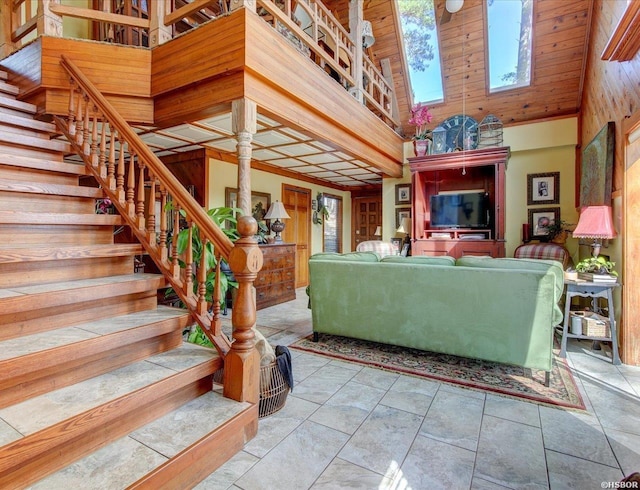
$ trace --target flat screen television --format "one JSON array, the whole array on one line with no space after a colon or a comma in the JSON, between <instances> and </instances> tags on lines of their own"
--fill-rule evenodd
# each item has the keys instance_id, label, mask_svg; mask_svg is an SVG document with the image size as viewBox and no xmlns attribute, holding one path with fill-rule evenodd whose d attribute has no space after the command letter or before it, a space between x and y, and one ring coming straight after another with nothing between
<instances>
[{"instance_id":1,"label":"flat screen television","mask_svg":"<svg viewBox=\"0 0 640 490\"><path fill-rule=\"evenodd\" d=\"M431 228L489 228L489 204L488 194L484 192L472 192L468 193L442 194L430 196L430 206Z\"/></svg>"}]
</instances>

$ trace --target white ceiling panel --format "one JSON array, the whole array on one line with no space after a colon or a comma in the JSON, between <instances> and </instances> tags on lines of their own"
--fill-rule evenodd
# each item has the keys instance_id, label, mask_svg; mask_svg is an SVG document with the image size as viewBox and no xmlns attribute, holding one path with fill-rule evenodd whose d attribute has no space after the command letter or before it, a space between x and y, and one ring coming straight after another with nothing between
<instances>
[{"instance_id":1,"label":"white ceiling panel","mask_svg":"<svg viewBox=\"0 0 640 490\"><path fill-rule=\"evenodd\" d=\"M275 146L282 145L295 142L296 140L277 131L273 130L255 134L253 140L265 146Z\"/></svg>"},{"instance_id":2,"label":"white ceiling panel","mask_svg":"<svg viewBox=\"0 0 640 490\"><path fill-rule=\"evenodd\" d=\"M290 167L299 167L304 165L303 163L298 160L289 158L286 158L282 159L271 160L267 163L274 165L287 168Z\"/></svg>"},{"instance_id":3,"label":"white ceiling panel","mask_svg":"<svg viewBox=\"0 0 640 490\"><path fill-rule=\"evenodd\" d=\"M204 146L205 146L226 151L230 151L235 152L236 150L236 139L227 139L223 140L205 143Z\"/></svg>"},{"instance_id":4,"label":"white ceiling panel","mask_svg":"<svg viewBox=\"0 0 640 490\"><path fill-rule=\"evenodd\" d=\"M300 159L308 163L317 164L323 164L333 162L337 162L338 160L333 154L329 153L319 153L319 154L303 156Z\"/></svg>"},{"instance_id":5,"label":"white ceiling panel","mask_svg":"<svg viewBox=\"0 0 640 490\"><path fill-rule=\"evenodd\" d=\"M220 135L186 124L184 125L164 130L161 132L170 136L173 135L187 140L191 142L200 142L218 138Z\"/></svg>"},{"instance_id":6,"label":"white ceiling panel","mask_svg":"<svg viewBox=\"0 0 640 490\"><path fill-rule=\"evenodd\" d=\"M323 170L319 168L314 166L308 165L309 166L296 167L294 170L297 172L306 174L309 173L318 172Z\"/></svg>"},{"instance_id":7,"label":"white ceiling panel","mask_svg":"<svg viewBox=\"0 0 640 490\"><path fill-rule=\"evenodd\" d=\"M170 148L183 145L185 144L185 142L172 138L164 136L159 135L154 133L148 133L141 136L142 140L149 145L155 146L159 148Z\"/></svg>"},{"instance_id":8,"label":"white ceiling panel","mask_svg":"<svg viewBox=\"0 0 640 490\"><path fill-rule=\"evenodd\" d=\"M216 130L229 135L233 134L232 128L231 117L230 113L199 121L199 124L210 127Z\"/></svg>"},{"instance_id":9,"label":"white ceiling panel","mask_svg":"<svg viewBox=\"0 0 640 490\"><path fill-rule=\"evenodd\" d=\"M296 156L314 154L318 153L317 149L307 144L296 144L294 145L290 145L279 147L278 146L277 150L288 155L292 156Z\"/></svg>"},{"instance_id":10,"label":"white ceiling panel","mask_svg":"<svg viewBox=\"0 0 640 490\"><path fill-rule=\"evenodd\" d=\"M260 149L252 151L252 158L263 161L282 158L283 155L279 153L266 149Z\"/></svg>"},{"instance_id":11,"label":"white ceiling panel","mask_svg":"<svg viewBox=\"0 0 640 490\"><path fill-rule=\"evenodd\" d=\"M347 162L337 162L333 163L323 164L322 167L328 170L338 170L342 171L347 170L359 170L357 167Z\"/></svg>"},{"instance_id":12,"label":"white ceiling panel","mask_svg":"<svg viewBox=\"0 0 640 490\"><path fill-rule=\"evenodd\" d=\"M279 130L301 141L306 141L311 140L311 138L293 129L285 127L284 127Z\"/></svg>"}]
</instances>

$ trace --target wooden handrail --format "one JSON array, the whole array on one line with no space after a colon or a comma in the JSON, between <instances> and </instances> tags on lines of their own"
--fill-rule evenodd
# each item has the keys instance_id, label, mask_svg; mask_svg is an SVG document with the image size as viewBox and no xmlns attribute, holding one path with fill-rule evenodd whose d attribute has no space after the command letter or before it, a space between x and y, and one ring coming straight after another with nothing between
<instances>
[{"instance_id":1,"label":"wooden handrail","mask_svg":"<svg viewBox=\"0 0 640 490\"><path fill-rule=\"evenodd\" d=\"M66 5L52 3L49 7L50 11L57 15L110 23L145 29L150 29L150 20L131 16L106 12L94 9L77 7Z\"/></svg>"},{"instance_id":2,"label":"wooden handrail","mask_svg":"<svg viewBox=\"0 0 640 490\"><path fill-rule=\"evenodd\" d=\"M91 82L67 56L61 54L61 64L70 76L69 121L56 117L57 125L83 160L116 208L202 329L222 355L226 356L231 348L231 341L222 333L220 319L208 312L209 308L199 281L207 276L199 269L206 267L205 261L195 264L190 245L183 260L185 269L178 267L177 238L182 214L189 231L189 246L194 225L197 226L203 244L210 242L214 247L217 260L225 259L229 261L234 247L231 241L151 150ZM167 195L171 196L176 208L174 212L172 252L170 258L167 245L168 223L166 205ZM158 192L161 197L162 209L156 218L155 203ZM156 220L160 225L160 232L156 238ZM243 309L253 309L255 314L255 306L249 303ZM116 142L119 143L118 160L115 156ZM147 183L149 187L148 196L144 197ZM238 314L248 315L239 308Z\"/></svg>"},{"instance_id":3,"label":"wooden handrail","mask_svg":"<svg viewBox=\"0 0 640 490\"><path fill-rule=\"evenodd\" d=\"M62 65L86 92L104 116L117 130L120 137L126 140L135 154L143 158L146 164L151 164L153 172L163 184L171 195L179 202L184 210L191 216L205 236L210 236L212 242L220 251L222 256L227 260L233 245L232 241L211 220L202 208L168 169L131 128L128 124L105 98L66 55L61 54Z\"/></svg>"}]
</instances>

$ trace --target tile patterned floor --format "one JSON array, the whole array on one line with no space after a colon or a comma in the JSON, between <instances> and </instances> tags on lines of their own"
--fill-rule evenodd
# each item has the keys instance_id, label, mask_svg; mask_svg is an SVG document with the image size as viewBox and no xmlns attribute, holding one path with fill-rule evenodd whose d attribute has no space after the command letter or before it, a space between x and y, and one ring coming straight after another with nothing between
<instances>
[{"instance_id":1,"label":"tile patterned floor","mask_svg":"<svg viewBox=\"0 0 640 490\"><path fill-rule=\"evenodd\" d=\"M601 488L601 483L618 481L625 475L640 470L640 367L611 365L607 351L592 351L590 342L570 341L569 361L588 409L584 412L558 409L361 366L292 350L296 385L282 411L260 421L258 435L238 454L198 486L198 490L329 489L430 489ZM288 345L312 331L304 290L298 290L296 301L259 311L257 323L273 345Z\"/></svg>"}]
</instances>

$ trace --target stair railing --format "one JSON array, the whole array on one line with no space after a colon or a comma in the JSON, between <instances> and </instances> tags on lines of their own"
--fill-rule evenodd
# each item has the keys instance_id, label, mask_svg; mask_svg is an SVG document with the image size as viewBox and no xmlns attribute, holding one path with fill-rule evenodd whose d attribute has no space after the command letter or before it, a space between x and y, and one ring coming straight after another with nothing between
<instances>
[{"instance_id":1,"label":"stair railing","mask_svg":"<svg viewBox=\"0 0 640 490\"><path fill-rule=\"evenodd\" d=\"M238 219L239 240L234 245L221 229L212 221L204 210L122 117L69 58L61 54L61 63L70 78L68 118L55 117L57 124L86 165L186 307L222 356L233 358L230 368L225 370L225 380L234 378L232 390L240 395L231 398L253 401L257 398L257 366L253 374L254 334L251 328L255 322L255 304L251 293L253 282L262 264L262 254L254 238L257 228L255 220L247 215ZM228 261L239 285L239 291L232 312L233 344L222 331L220 315L220 261L222 257ZM216 261L216 275L211 312L206 298L207 254L203 252L200 264L195 264L193 259L192 234L197 225L203 247L213 244ZM186 251L182 256L177 255L178 230L189 229ZM160 199L159 211L155 208L158 195ZM237 379L231 371L239 372ZM167 207L169 198L173 204ZM243 364L247 360L249 368Z\"/></svg>"}]
</instances>

